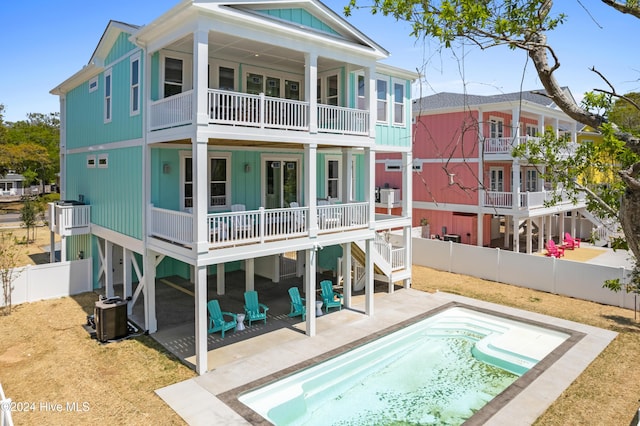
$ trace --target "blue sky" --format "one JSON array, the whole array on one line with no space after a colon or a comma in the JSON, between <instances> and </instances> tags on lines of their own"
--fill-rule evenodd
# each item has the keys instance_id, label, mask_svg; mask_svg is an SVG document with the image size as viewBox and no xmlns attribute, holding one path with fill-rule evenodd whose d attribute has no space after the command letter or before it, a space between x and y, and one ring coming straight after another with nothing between
<instances>
[{"instance_id":1,"label":"blue sky","mask_svg":"<svg viewBox=\"0 0 640 426\"><path fill-rule=\"evenodd\" d=\"M147 24L176 4L179 0L110 0L102 5L84 0L64 0L54 1L37 0L33 2L10 1L3 4L0 38L5 56L0 71L0 103L5 104L5 121L23 120L29 112L49 113L59 110L58 98L48 92L87 64L110 19L140 25ZM386 63L425 74L423 83L414 92L414 96L424 96L442 91L459 92L465 91L475 94L492 94L540 88L540 84L530 63L526 62L525 53L504 48L494 48L484 51L474 48L440 51L436 42L418 42L410 36L409 24L397 23L392 17L372 16L366 11L357 11L347 20L391 53ZM567 22L548 37L561 61L561 67L556 74L561 84L569 87L576 98L580 99L583 92L594 88L607 88L604 82L588 69L592 66L603 72L619 92L640 91L640 63L635 35L640 27L638 20L613 11L596 0L556 0L569 16ZM324 0L325 4L341 15L347 0ZM582 8L581 3L589 9L590 15Z\"/></svg>"}]
</instances>

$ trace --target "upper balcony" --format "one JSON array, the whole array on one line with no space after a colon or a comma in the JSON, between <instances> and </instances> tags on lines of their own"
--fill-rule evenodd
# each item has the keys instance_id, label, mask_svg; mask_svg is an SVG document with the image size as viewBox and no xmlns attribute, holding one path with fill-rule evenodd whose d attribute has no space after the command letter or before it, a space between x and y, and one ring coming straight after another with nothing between
<instances>
[{"instance_id":1,"label":"upper balcony","mask_svg":"<svg viewBox=\"0 0 640 426\"><path fill-rule=\"evenodd\" d=\"M486 138L484 140L483 147L485 160L498 160L498 161L512 158L513 149L523 144L540 142L541 138L529 136L522 136L518 137L508 137ZM574 154L577 148L577 143L572 142L567 145L568 148L558 154L562 157L568 157Z\"/></svg>"},{"instance_id":2,"label":"upper balcony","mask_svg":"<svg viewBox=\"0 0 640 426\"><path fill-rule=\"evenodd\" d=\"M209 214L205 218L209 232L209 249L225 248L253 244L309 237L311 228L316 228L318 235L365 229L369 227L368 212L369 204L365 202L321 205L316 206L316 223L312 224L310 220L309 207L296 207L239 211ZM194 214L159 208L151 206L150 236L189 248L194 244L193 229Z\"/></svg>"},{"instance_id":3,"label":"upper balcony","mask_svg":"<svg viewBox=\"0 0 640 426\"><path fill-rule=\"evenodd\" d=\"M500 209L509 209L523 211L528 211L545 208L550 208L549 203L553 201L559 194L559 199L553 206L561 209L564 205L571 209L576 207L573 200L568 196L564 190L557 190L554 191L520 192L515 204L514 201L514 192L492 191L486 191L483 202L485 207ZM585 194L579 193L576 200L578 204L584 204L586 199Z\"/></svg>"},{"instance_id":4,"label":"upper balcony","mask_svg":"<svg viewBox=\"0 0 640 426\"><path fill-rule=\"evenodd\" d=\"M48 203L49 208L48 215L49 227L52 232L62 236L66 236L86 234L90 232L90 206L76 201L61 201L53 203Z\"/></svg>"},{"instance_id":5,"label":"upper balcony","mask_svg":"<svg viewBox=\"0 0 640 426\"><path fill-rule=\"evenodd\" d=\"M318 133L325 133L364 136L369 135L369 111L351 108L321 104L314 105L313 110L309 102L267 96L263 93L257 95L217 89L207 89L207 114L209 124L257 128L279 129L290 131L311 131L310 116L315 114ZM193 105L193 90L151 102L150 131L154 131L192 124L194 120Z\"/></svg>"}]
</instances>

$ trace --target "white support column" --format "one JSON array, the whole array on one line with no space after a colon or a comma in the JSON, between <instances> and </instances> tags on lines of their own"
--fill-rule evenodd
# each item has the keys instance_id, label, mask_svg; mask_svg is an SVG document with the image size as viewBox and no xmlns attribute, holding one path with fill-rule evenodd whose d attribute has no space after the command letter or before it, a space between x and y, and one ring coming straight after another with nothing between
<instances>
[{"instance_id":1,"label":"white support column","mask_svg":"<svg viewBox=\"0 0 640 426\"><path fill-rule=\"evenodd\" d=\"M52 231L50 231L50 254L49 259L50 263L55 263L55 237L55 233ZM54 209L55 208L50 209L53 211ZM51 220L51 218L48 219Z\"/></svg>"},{"instance_id":2,"label":"white support column","mask_svg":"<svg viewBox=\"0 0 640 426\"><path fill-rule=\"evenodd\" d=\"M575 211L572 211L571 220L571 236L575 238L576 236L576 220L578 215L578 211L577 210L573 210Z\"/></svg>"},{"instance_id":3,"label":"white support column","mask_svg":"<svg viewBox=\"0 0 640 426\"><path fill-rule=\"evenodd\" d=\"M554 135L556 139L559 138L559 120L560 119L556 118L554 120Z\"/></svg>"},{"instance_id":4,"label":"white support column","mask_svg":"<svg viewBox=\"0 0 640 426\"><path fill-rule=\"evenodd\" d=\"M374 246L373 239L366 240L365 267L365 314L369 316L374 316L374 265L373 260L371 254L374 250Z\"/></svg>"},{"instance_id":5,"label":"white support column","mask_svg":"<svg viewBox=\"0 0 640 426\"><path fill-rule=\"evenodd\" d=\"M545 216L540 216L539 219L538 240L539 238L538 251L538 252L542 253L544 249L546 244L545 223Z\"/></svg>"},{"instance_id":6,"label":"white support column","mask_svg":"<svg viewBox=\"0 0 640 426\"><path fill-rule=\"evenodd\" d=\"M369 229L371 230L375 229L375 158L375 154L368 146L364 150L364 158L365 162L364 166L365 172L364 178L365 200L368 204Z\"/></svg>"},{"instance_id":7,"label":"white support column","mask_svg":"<svg viewBox=\"0 0 640 426\"><path fill-rule=\"evenodd\" d=\"M318 57L316 53L305 53L305 99L309 104L309 129L310 133L317 133L317 87L317 63Z\"/></svg>"},{"instance_id":8,"label":"white support column","mask_svg":"<svg viewBox=\"0 0 640 426\"><path fill-rule=\"evenodd\" d=\"M208 212L208 204L207 200L208 196L207 155L207 138L199 138L193 141L192 146L193 206L193 232L194 242L193 249L199 254L208 253L209 245L209 233L208 224L206 219Z\"/></svg>"},{"instance_id":9,"label":"white support column","mask_svg":"<svg viewBox=\"0 0 640 426\"><path fill-rule=\"evenodd\" d=\"M343 287L343 300L344 306L348 308L351 307L352 293L352 263L351 242L343 244Z\"/></svg>"},{"instance_id":10,"label":"white support column","mask_svg":"<svg viewBox=\"0 0 640 426\"><path fill-rule=\"evenodd\" d=\"M217 264L217 272L216 276L217 288L217 294L220 295L224 295L225 293L225 264L223 263L219 263L221 264Z\"/></svg>"},{"instance_id":11,"label":"white support column","mask_svg":"<svg viewBox=\"0 0 640 426\"><path fill-rule=\"evenodd\" d=\"M105 239L105 248L104 246L106 263L104 270L105 276L105 296L108 298L114 296L114 284L113 275L114 271L113 264L113 243Z\"/></svg>"},{"instance_id":12,"label":"white support column","mask_svg":"<svg viewBox=\"0 0 640 426\"><path fill-rule=\"evenodd\" d=\"M127 249L123 247L123 295L125 300L132 296L132 259L133 255L132 251Z\"/></svg>"},{"instance_id":13,"label":"white support column","mask_svg":"<svg viewBox=\"0 0 640 426\"><path fill-rule=\"evenodd\" d=\"M316 237L318 233L317 210L317 144L309 144L304 146L304 166L305 172L304 187L306 200L306 203L309 209L308 214L309 237L312 238Z\"/></svg>"},{"instance_id":14,"label":"white support column","mask_svg":"<svg viewBox=\"0 0 640 426\"><path fill-rule=\"evenodd\" d=\"M565 226L564 222L565 214L564 212L560 212L558 215L558 219L559 223L558 224L558 228L559 242L562 243L563 241L564 236L565 232Z\"/></svg>"},{"instance_id":15,"label":"white support column","mask_svg":"<svg viewBox=\"0 0 640 426\"><path fill-rule=\"evenodd\" d=\"M372 66L364 68L365 93L368 98L369 112L369 138L375 138L375 131L377 119L377 104L376 75L375 63Z\"/></svg>"},{"instance_id":16,"label":"white support column","mask_svg":"<svg viewBox=\"0 0 640 426\"><path fill-rule=\"evenodd\" d=\"M201 375L205 373L208 369L207 362L208 348L207 341L208 327L207 304L207 266L198 266L195 271L194 295L195 305L195 345L196 367L196 372Z\"/></svg>"},{"instance_id":17,"label":"white support column","mask_svg":"<svg viewBox=\"0 0 640 426\"><path fill-rule=\"evenodd\" d=\"M348 203L354 200L354 195L352 192L353 173L352 162L353 160L352 149L348 148L342 150L342 203Z\"/></svg>"},{"instance_id":18,"label":"white support column","mask_svg":"<svg viewBox=\"0 0 640 426\"><path fill-rule=\"evenodd\" d=\"M401 198L402 204L402 217L412 217L412 197L409 195L413 193L412 189L413 179L413 159L412 152L402 152L402 164L407 167L402 167L402 194ZM375 179L371 180L375 182Z\"/></svg>"},{"instance_id":19,"label":"white support column","mask_svg":"<svg viewBox=\"0 0 640 426\"><path fill-rule=\"evenodd\" d=\"M245 260L245 277L246 291L251 291L255 289L255 265L254 258L250 258Z\"/></svg>"},{"instance_id":20,"label":"white support column","mask_svg":"<svg viewBox=\"0 0 640 426\"><path fill-rule=\"evenodd\" d=\"M520 218L514 215L513 220L513 252L518 253L519 253L519 232Z\"/></svg>"},{"instance_id":21,"label":"white support column","mask_svg":"<svg viewBox=\"0 0 640 426\"><path fill-rule=\"evenodd\" d=\"M511 230L510 226L510 222L511 216L507 215L505 215L504 220L504 244L505 248L509 248L510 234L510 230Z\"/></svg>"},{"instance_id":22,"label":"white support column","mask_svg":"<svg viewBox=\"0 0 640 426\"><path fill-rule=\"evenodd\" d=\"M412 242L411 227L405 227L403 230L403 240L405 251L405 268L411 270L412 266ZM411 284L411 278L407 278L403 280L403 285L405 289L410 288Z\"/></svg>"},{"instance_id":23,"label":"white support column","mask_svg":"<svg viewBox=\"0 0 640 426\"><path fill-rule=\"evenodd\" d=\"M156 253L147 249L146 252L144 262L144 270L145 284L143 289L145 320L145 329L150 333L155 333L157 330L156 307Z\"/></svg>"},{"instance_id":24,"label":"white support column","mask_svg":"<svg viewBox=\"0 0 640 426\"><path fill-rule=\"evenodd\" d=\"M208 110L207 112L208 96L208 30L197 29L193 35L193 91L193 110L196 114L196 122L198 126L208 126Z\"/></svg>"},{"instance_id":25,"label":"white support column","mask_svg":"<svg viewBox=\"0 0 640 426\"><path fill-rule=\"evenodd\" d=\"M312 248L312 249L305 250L305 271L304 282L306 305L306 334L311 337L315 336L316 332L316 258L317 254L316 250Z\"/></svg>"},{"instance_id":26,"label":"white support column","mask_svg":"<svg viewBox=\"0 0 640 426\"><path fill-rule=\"evenodd\" d=\"M531 218L527 218L526 221L527 234L526 239L526 245L527 243L526 249L526 253L531 255L532 251L532 222Z\"/></svg>"},{"instance_id":27,"label":"white support column","mask_svg":"<svg viewBox=\"0 0 640 426\"><path fill-rule=\"evenodd\" d=\"M553 229L552 215L548 215L547 218L546 223L547 221L547 241L551 240L552 239Z\"/></svg>"},{"instance_id":28,"label":"white support column","mask_svg":"<svg viewBox=\"0 0 640 426\"><path fill-rule=\"evenodd\" d=\"M61 262L65 262L68 260L67 251L66 237L65 236L61 236L60 243L61 249L60 260Z\"/></svg>"},{"instance_id":29,"label":"white support column","mask_svg":"<svg viewBox=\"0 0 640 426\"><path fill-rule=\"evenodd\" d=\"M543 137L545 133L545 116L542 114L540 114L538 120L538 137Z\"/></svg>"}]
</instances>

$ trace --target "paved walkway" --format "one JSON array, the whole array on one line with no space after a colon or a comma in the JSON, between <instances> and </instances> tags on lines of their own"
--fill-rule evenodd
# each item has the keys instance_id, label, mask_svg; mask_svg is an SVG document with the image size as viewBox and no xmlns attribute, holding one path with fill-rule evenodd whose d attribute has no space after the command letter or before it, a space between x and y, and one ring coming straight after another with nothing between
<instances>
[{"instance_id":1,"label":"paved walkway","mask_svg":"<svg viewBox=\"0 0 640 426\"><path fill-rule=\"evenodd\" d=\"M238 401L237 396L241 393L359 345L366 339L371 339L403 326L406 322L451 303L458 303L516 317L526 322L535 322L565 329L572 334L571 343L556 351L523 376L507 390L502 398L497 398L473 417L467 424L512 425L516 417L519 424L531 424L581 373L616 336L614 332L564 320L444 293L432 294L410 289L400 289L391 294L375 293L375 314L370 317L363 314L364 296L355 296L353 307L317 318L317 335L311 338L304 335L304 323L300 322L289 327L277 329L252 338L216 348L209 352L209 367L213 369L204 375L157 390L157 394L190 425L224 424L229 425L270 424Z\"/></svg>"}]
</instances>

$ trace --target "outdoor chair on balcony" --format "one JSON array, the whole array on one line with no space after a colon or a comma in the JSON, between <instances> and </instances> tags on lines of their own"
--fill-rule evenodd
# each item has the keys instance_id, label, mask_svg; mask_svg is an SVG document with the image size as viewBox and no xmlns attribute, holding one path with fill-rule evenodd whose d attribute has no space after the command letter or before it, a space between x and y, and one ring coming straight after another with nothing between
<instances>
[{"instance_id":1,"label":"outdoor chair on balcony","mask_svg":"<svg viewBox=\"0 0 640 426\"><path fill-rule=\"evenodd\" d=\"M304 322L306 319L306 314L305 299L300 297L299 291L297 287L292 287L288 290L291 300L291 312L287 315L290 317L301 315Z\"/></svg>"},{"instance_id":2,"label":"outdoor chair on balcony","mask_svg":"<svg viewBox=\"0 0 640 426\"><path fill-rule=\"evenodd\" d=\"M253 236L253 224L250 216L243 214L239 214L231 218L231 235L236 238L241 239L245 238L249 238ZM231 212L245 212L247 207L243 204L235 204L231 206Z\"/></svg>"},{"instance_id":3,"label":"outdoor chair on balcony","mask_svg":"<svg viewBox=\"0 0 640 426\"><path fill-rule=\"evenodd\" d=\"M321 288L321 295L324 305L326 314L327 312L328 314L329 308L333 308L337 307L341 311L343 295L333 290L333 283L329 280L324 280L320 282Z\"/></svg>"},{"instance_id":4,"label":"outdoor chair on balcony","mask_svg":"<svg viewBox=\"0 0 640 426\"><path fill-rule=\"evenodd\" d=\"M340 223L340 214L335 209L329 208L323 208L318 210L318 225L320 229L333 229L339 227ZM320 198L317 202L317 206L332 206L330 199L325 200Z\"/></svg>"},{"instance_id":5,"label":"outdoor chair on balcony","mask_svg":"<svg viewBox=\"0 0 640 426\"><path fill-rule=\"evenodd\" d=\"M560 246L557 246L553 240L549 240L546 244L546 250L547 250L545 254L547 257L553 257L558 258L564 256L564 247Z\"/></svg>"},{"instance_id":6,"label":"outdoor chair on balcony","mask_svg":"<svg viewBox=\"0 0 640 426\"><path fill-rule=\"evenodd\" d=\"M214 299L209 301L207 305L209 313L209 326L208 333L221 332L222 338L224 338L225 331L236 328L237 322L237 314L229 312L221 311L221 309L218 300ZM226 322L225 317L229 317L232 319Z\"/></svg>"},{"instance_id":7,"label":"outdoor chair on balcony","mask_svg":"<svg viewBox=\"0 0 640 426\"><path fill-rule=\"evenodd\" d=\"M255 291L248 291L244 293L245 304L244 308L246 316L249 322L250 327L253 321L258 321L262 320L266 324L267 315L268 307L258 301L258 293Z\"/></svg>"},{"instance_id":8,"label":"outdoor chair on balcony","mask_svg":"<svg viewBox=\"0 0 640 426\"><path fill-rule=\"evenodd\" d=\"M566 231L564 238L563 242L564 242L566 248L572 250L576 248L579 248L581 242L580 238L574 238L567 232Z\"/></svg>"}]
</instances>

